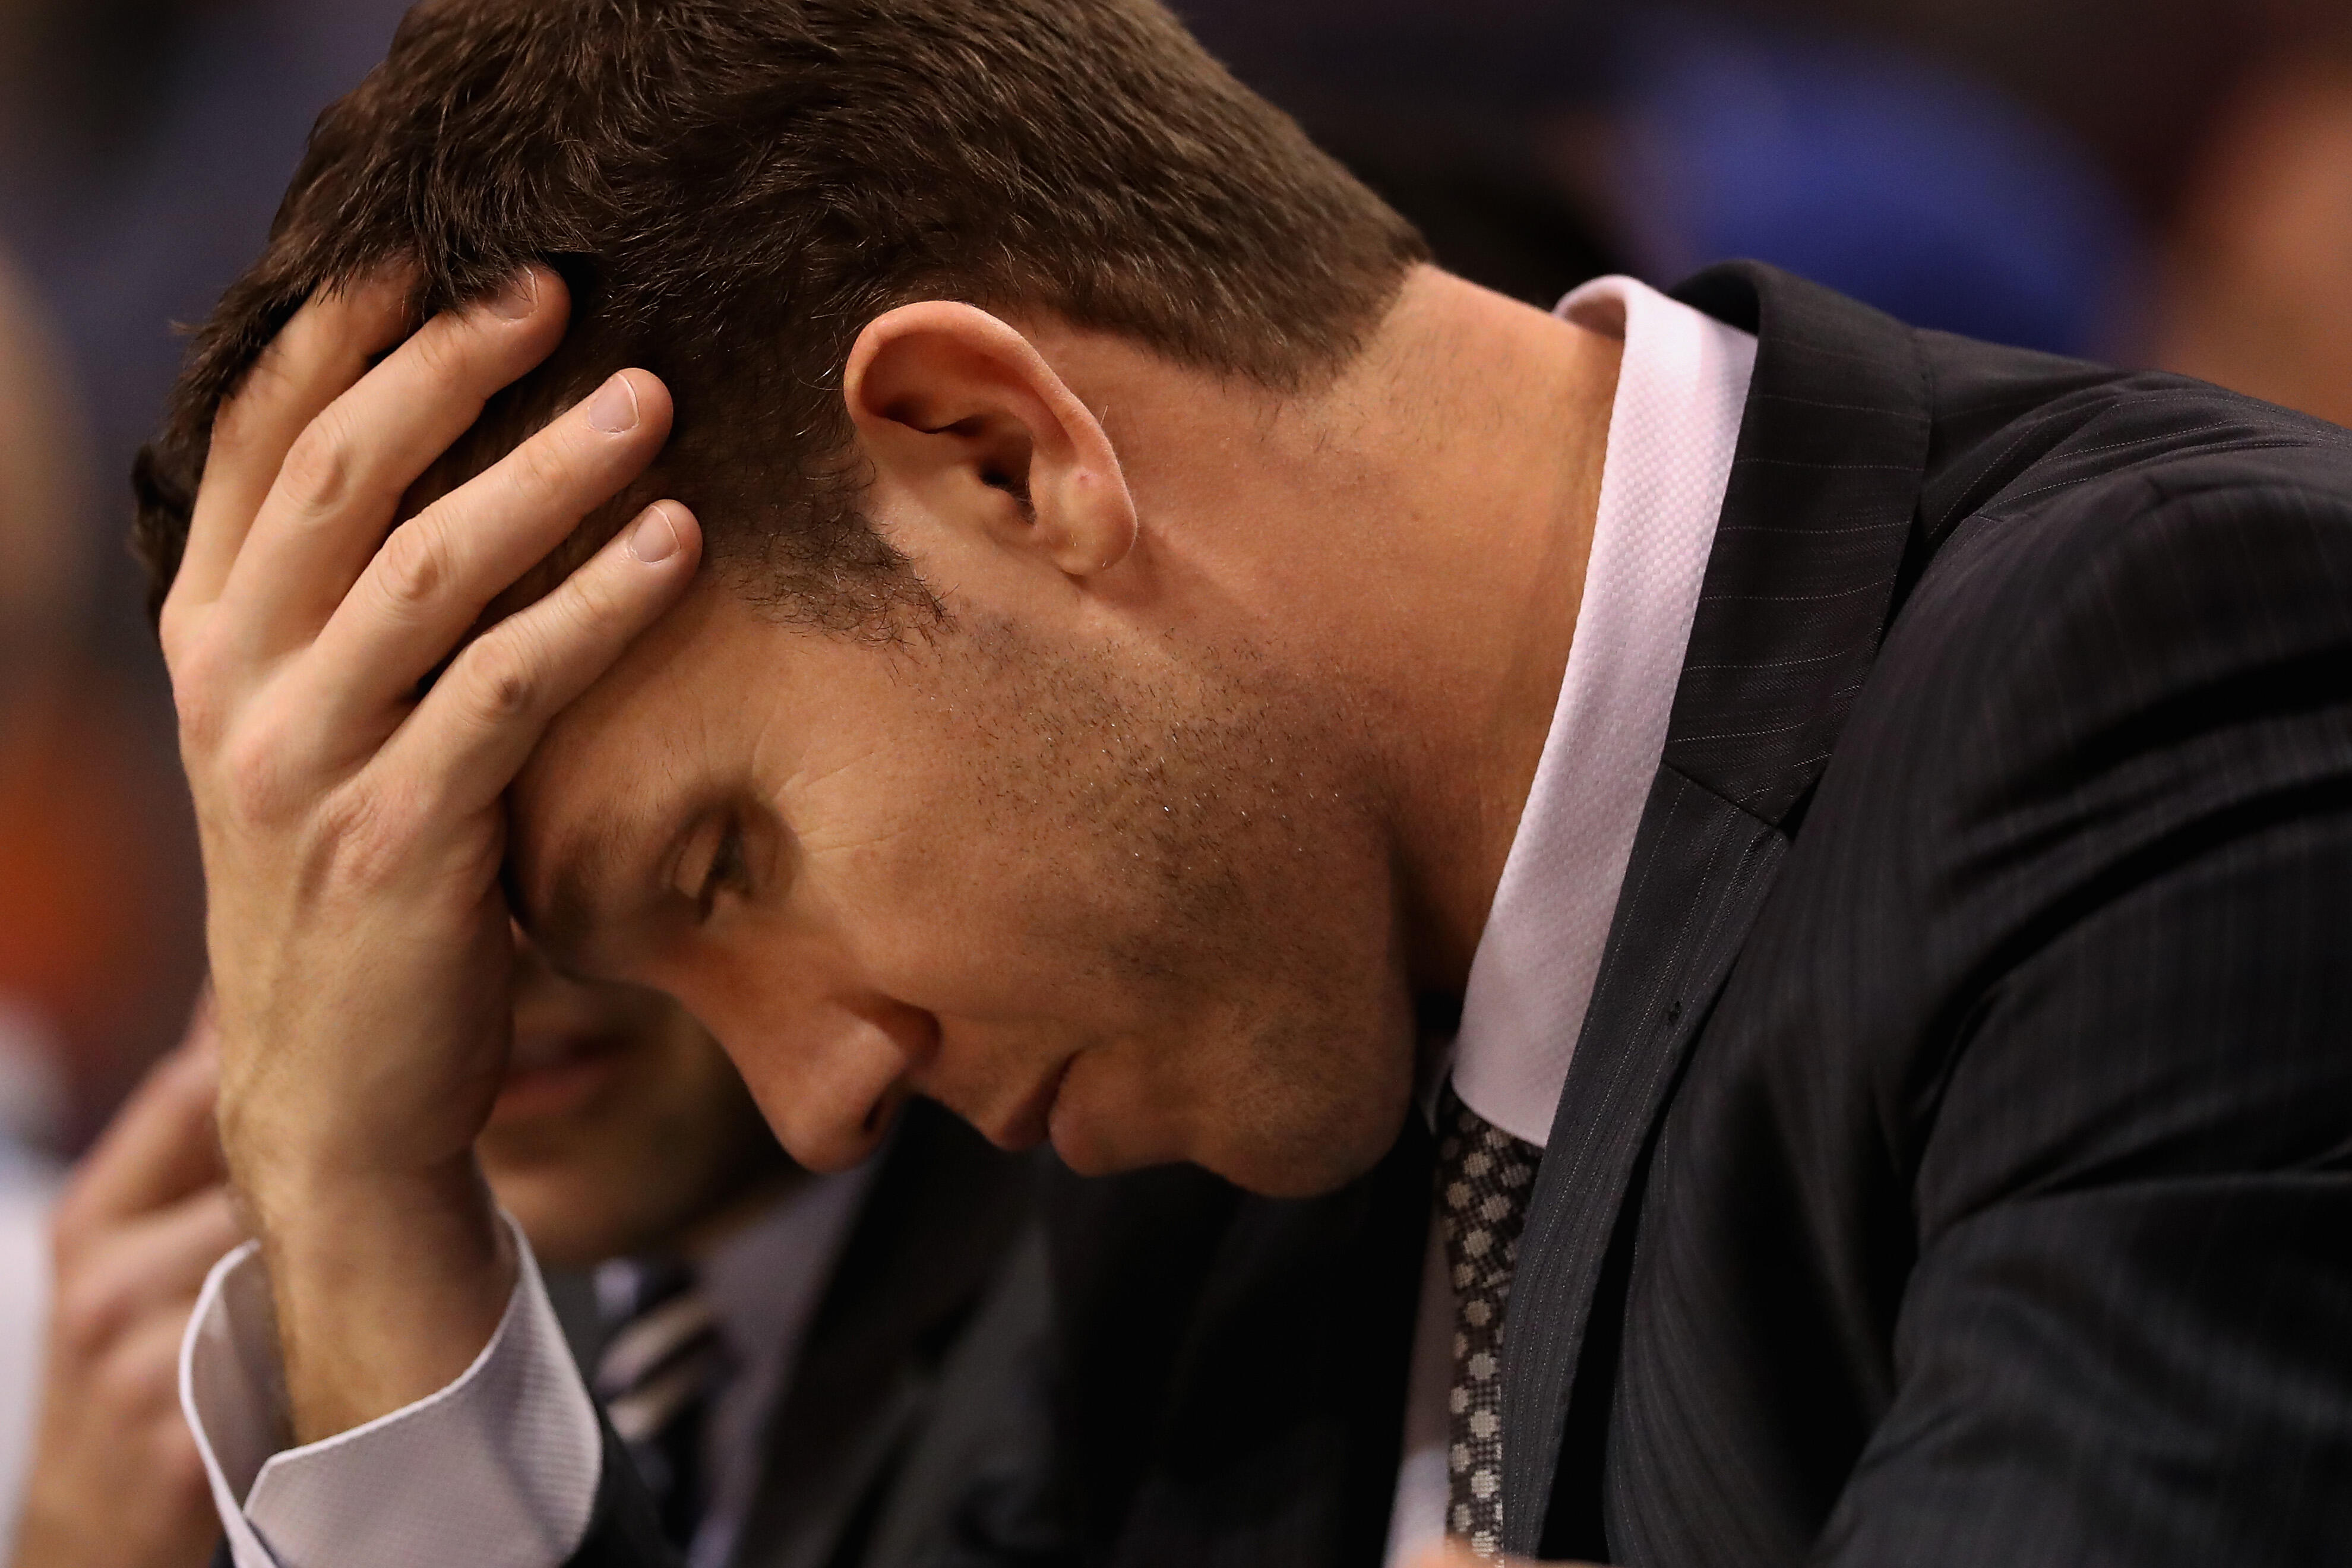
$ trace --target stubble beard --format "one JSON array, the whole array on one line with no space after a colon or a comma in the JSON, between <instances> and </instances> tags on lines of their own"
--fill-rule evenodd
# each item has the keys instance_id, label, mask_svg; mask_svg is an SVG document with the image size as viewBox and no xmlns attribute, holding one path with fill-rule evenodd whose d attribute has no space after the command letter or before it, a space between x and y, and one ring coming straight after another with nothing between
<instances>
[{"instance_id":1,"label":"stubble beard","mask_svg":"<svg viewBox=\"0 0 2352 1568\"><path fill-rule=\"evenodd\" d=\"M1286 1196L1329 1189L1373 1164L1394 1139L1409 1096L1412 1040L1397 914L1365 738L1343 708L1281 678L1273 661L1252 649L1151 647L1148 657L1076 658L1001 625L968 630L991 677L998 742L979 788L991 804L991 828L1028 841L1036 862L1060 869L1026 904L1028 944L1066 957L1074 990L1118 998L1127 1015L1121 1070L1141 1076L1129 1113L1161 1123L1159 1134L1108 1159L1118 1165L1180 1154L1253 1190Z\"/></svg>"}]
</instances>

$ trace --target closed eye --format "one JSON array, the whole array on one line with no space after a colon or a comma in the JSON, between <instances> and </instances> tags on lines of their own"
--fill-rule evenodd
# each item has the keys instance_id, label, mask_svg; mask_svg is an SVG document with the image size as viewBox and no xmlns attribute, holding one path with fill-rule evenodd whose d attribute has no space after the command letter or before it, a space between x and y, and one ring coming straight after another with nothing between
<instances>
[{"instance_id":1,"label":"closed eye","mask_svg":"<svg viewBox=\"0 0 2352 1568\"><path fill-rule=\"evenodd\" d=\"M749 870L740 823L730 817L718 842L696 897L699 918L708 921L721 893L730 891L740 893L748 890Z\"/></svg>"}]
</instances>

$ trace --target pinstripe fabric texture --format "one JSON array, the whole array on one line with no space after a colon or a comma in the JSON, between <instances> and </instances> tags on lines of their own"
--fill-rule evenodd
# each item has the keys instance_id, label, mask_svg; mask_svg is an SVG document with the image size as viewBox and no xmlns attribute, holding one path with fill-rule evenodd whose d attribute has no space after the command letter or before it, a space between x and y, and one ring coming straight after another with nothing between
<instances>
[{"instance_id":1,"label":"pinstripe fabric texture","mask_svg":"<svg viewBox=\"0 0 2352 1568\"><path fill-rule=\"evenodd\" d=\"M2213 389L1914 333L1763 268L1706 274L1685 295L1762 335L1743 447L1657 789L1554 1133L1525 1239L1507 1351L1507 1529L1515 1549L1637 1564L2309 1563L2345 1560L2352 1535L2352 436Z\"/></svg>"}]
</instances>

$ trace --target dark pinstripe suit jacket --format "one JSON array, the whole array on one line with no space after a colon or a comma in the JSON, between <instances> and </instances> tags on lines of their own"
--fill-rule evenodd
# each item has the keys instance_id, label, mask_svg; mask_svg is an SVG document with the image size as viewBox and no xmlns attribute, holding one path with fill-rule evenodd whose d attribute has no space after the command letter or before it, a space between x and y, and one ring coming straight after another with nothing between
<instances>
[{"instance_id":1,"label":"dark pinstripe suit jacket","mask_svg":"<svg viewBox=\"0 0 2352 1568\"><path fill-rule=\"evenodd\" d=\"M2126 374L1912 330L1768 268L1704 273L1680 297L1760 335L1758 368L1666 746L1532 1203L1506 1344L1506 1531L1514 1552L1648 1565L2300 1564L2352 1562L2352 434L2175 377ZM1065 1435L1087 1562L1310 1568L1376 1562L1393 1482L1411 1300L1425 1215L1425 1153L1410 1139L1379 1173L1315 1205L1261 1203L1172 1173L1065 1194L1058 1207L1071 1359Z\"/></svg>"},{"instance_id":2,"label":"dark pinstripe suit jacket","mask_svg":"<svg viewBox=\"0 0 2352 1568\"><path fill-rule=\"evenodd\" d=\"M1703 273L1681 297L1760 336L1756 374L1666 746L1531 1205L1505 1347L1506 1530L1514 1552L1649 1565L2224 1565L2352 1562L2352 435L2210 388L1923 334L1767 268ZM1327 1568L1377 1561L1395 1474L1407 1341L1427 1207L1426 1140L1412 1131L1380 1170L1330 1198L1275 1204L1184 1172L1066 1186L1054 1205L1059 1398L1038 1440L1036 1510L1059 1521L992 1560Z\"/></svg>"}]
</instances>

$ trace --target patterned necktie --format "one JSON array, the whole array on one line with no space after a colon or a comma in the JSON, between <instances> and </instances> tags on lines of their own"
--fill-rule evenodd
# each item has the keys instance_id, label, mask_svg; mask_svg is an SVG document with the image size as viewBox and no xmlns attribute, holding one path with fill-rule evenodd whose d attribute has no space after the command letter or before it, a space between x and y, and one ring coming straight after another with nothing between
<instances>
[{"instance_id":1,"label":"patterned necktie","mask_svg":"<svg viewBox=\"0 0 2352 1568\"><path fill-rule=\"evenodd\" d=\"M699 1459L704 1419L727 1353L709 1302L695 1290L692 1271L682 1264L608 1264L598 1273L598 1294L607 1321L621 1323L599 1356L593 1384L616 1435L622 1439L656 1504L667 1538L683 1552L691 1542L703 1505Z\"/></svg>"},{"instance_id":2,"label":"patterned necktie","mask_svg":"<svg viewBox=\"0 0 2352 1568\"><path fill-rule=\"evenodd\" d=\"M1448 1084L1440 1101L1438 1157L1435 1171L1437 1210L1456 1308L1449 1408L1449 1532L1483 1558L1500 1555L1502 1534L1501 1353L1507 1307L1526 1209L1541 1150L1491 1125L1464 1105Z\"/></svg>"}]
</instances>

